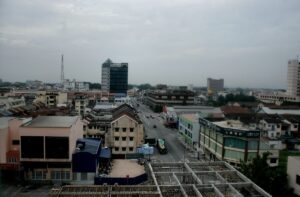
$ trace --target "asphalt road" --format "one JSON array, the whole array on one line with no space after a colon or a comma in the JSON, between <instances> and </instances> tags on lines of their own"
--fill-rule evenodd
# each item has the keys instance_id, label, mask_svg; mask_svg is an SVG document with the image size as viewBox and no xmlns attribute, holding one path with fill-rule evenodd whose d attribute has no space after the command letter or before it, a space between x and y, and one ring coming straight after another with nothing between
<instances>
[{"instance_id":1,"label":"asphalt road","mask_svg":"<svg viewBox=\"0 0 300 197\"><path fill-rule=\"evenodd\" d=\"M185 161L183 160L190 161L197 160L196 155L196 153L192 153L185 149L183 145L180 142L177 137L178 133L178 129L174 129L166 128L163 124L164 121L162 117L159 116L160 114L152 112L146 105L140 104L138 108L136 109L140 112L139 115L144 124L145 128L145 135L147 135L147 138L160 138L165 139L168 152L167 154L159 154L159 153L155 147L155 152L153 156L151 156L151 160L161 162L172 162ZM152 127L156 124L156 128Z\"/></svg>"}]
</instances>

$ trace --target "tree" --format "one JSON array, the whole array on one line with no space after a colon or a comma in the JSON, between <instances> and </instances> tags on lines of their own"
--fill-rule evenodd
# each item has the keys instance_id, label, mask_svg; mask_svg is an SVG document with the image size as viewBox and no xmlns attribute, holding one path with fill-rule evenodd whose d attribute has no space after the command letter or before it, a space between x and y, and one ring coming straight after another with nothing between
<instances>
[{"instance_id":1,"label":"tree","mask_svg":"<svg viewBox=\"0 0 300 197\"><path fill-rule=\"evenodd\" d=\"M240 167L240 171L246 176L252 180L252 181L275 197L286 196L293 196L293 193L291 189L289 189L288 184L287 175L283 168L277 167L269 167L267 160L269 153L265 153L262 157L260 156L257 157L253 159L251 163L242 162Z\"/></svg>"},{"instance_id":2,"label":"tree","mask_svg":"<svg viewBox=\"0 0 300 197\"><path fill-rule=\"evenodd\" d=\"M142 84L138 86L138 89L141 90L154 89L151 85L146 83L147 84Z\"/></svg>"},{"instance_id":3,"label":"tree","mask_svg":"<svg viewBox=\"0 0 300 197\"><path fill-rule=\"evenodd\" d=\"M97 83L89 83L89 88L92 89L101 89L101 84Z\"/></svg>"}]
</instances>

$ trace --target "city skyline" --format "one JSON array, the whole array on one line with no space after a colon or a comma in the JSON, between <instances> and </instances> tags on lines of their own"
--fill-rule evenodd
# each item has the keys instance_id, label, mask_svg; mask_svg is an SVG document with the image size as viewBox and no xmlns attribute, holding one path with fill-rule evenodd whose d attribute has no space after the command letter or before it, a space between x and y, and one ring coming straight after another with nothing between
<instances>
[{"instance_id":1,"label":"city skyline","mask_svg":"<svg viewBox=\"0 0 300 197\"><path fill-rule=\"evenodd\" d=\"M206 78L224 78L226 87L273 88L287 88L287 65L289 59L296 59L300 52L299 38L300 28L297 22L300 18L299 8L300 2L293 0L286 2L277 0L242 2L230 0L216 1L149 1L87 1L83 2L63 1L37 1L33 0L24 2L14 1L0 1L0 78L4 81L23 81L34 79L50 82L60 82L60 57L64 53L65 78L101 83L101 65L108 57L117 62L128 62L129 66L128 74L129 84L138 84L149 83L153 85L157 84L206 86Z\"/></svg>"}]
</instances>

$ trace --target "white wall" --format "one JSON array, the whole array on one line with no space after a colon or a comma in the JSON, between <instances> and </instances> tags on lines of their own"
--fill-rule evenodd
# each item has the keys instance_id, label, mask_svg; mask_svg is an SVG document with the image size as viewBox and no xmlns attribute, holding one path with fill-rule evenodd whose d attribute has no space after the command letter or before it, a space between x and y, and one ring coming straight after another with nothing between
<instances>
[{"instance_id":1,"label":"white wall","mask_svg":"<svg viewBox=\"0 0 300 197\"><path fill-rule=\"evenodd\" d=\"M288 159L287 170L288 178L288 182L290 187L294 188L294 193L298 195L300 195L300 184L297 184L296 181L296 177L297 175L300 176L300 157L295 157L289 156Z\"/></svg>"}]
</instances>

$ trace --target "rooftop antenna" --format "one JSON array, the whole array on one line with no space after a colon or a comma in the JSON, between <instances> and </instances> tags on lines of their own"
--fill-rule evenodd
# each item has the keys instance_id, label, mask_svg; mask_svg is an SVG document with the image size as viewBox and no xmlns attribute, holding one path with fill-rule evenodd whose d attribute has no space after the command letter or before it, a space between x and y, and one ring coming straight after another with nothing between
<instances>
[{"instance_id":1,"label":"rooftop antenna","mask_svg":"<svg viewBox=\"0 0 300 197\"><path fill-rule=\"evenodd\" d=\"M62 53L61 60L61 82L63 85L64 81L64 66L63 55Z\"/></svg>"}]
</instances>

